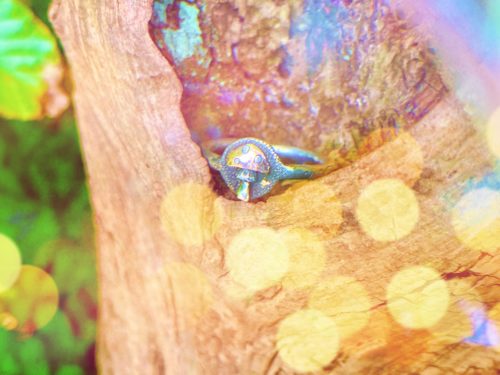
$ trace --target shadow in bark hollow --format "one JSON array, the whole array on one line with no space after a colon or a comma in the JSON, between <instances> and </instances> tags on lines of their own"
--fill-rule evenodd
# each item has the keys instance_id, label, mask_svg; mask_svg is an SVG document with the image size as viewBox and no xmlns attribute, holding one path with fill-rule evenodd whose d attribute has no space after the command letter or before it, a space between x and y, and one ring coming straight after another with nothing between
<instances>
[{"instance_id":1,"label":"shadow in bark hollow","mask_svg":"<svg viewBox=\"0 0 500 375\"><path fill-rule=\"evenodd\" d=\"M393 138L423 117L444 95L446 88L433 61L435 57L422 40L418 39L390 2L385 0L363 1L328 0L220 1L154 0L149 29L153 41L174 68L183 86L181 110L195 142L228 137L256 137L271 143L288 144L317 152L335 168L345 165Z\"/></svg>"}]
</instances>

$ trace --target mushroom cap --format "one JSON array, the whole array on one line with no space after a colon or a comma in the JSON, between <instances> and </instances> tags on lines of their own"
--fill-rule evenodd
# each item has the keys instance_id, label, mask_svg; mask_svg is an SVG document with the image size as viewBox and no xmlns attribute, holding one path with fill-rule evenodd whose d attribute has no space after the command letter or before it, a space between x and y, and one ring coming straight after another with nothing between
<instances>
[{"instance_id":1,"label":"mushroom cap","mask_svg":"<svg viewBox=\"0 0 500 375\"><path fill-rule=\"evenodd\" d=\"M264 152L257 146L253 144L245 144L236 148L230 152L227 158L227 165L230 166L262 173L269 173L270 167L269 163Z\"/></svg>"}]
</instances>

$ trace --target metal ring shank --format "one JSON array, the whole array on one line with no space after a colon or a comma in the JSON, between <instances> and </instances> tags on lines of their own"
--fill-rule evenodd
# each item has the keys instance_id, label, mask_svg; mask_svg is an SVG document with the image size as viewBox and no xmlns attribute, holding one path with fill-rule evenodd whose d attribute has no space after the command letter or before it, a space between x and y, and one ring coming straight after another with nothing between
<instances>
[{"instance_id":1,"label":"metal ring shank","mask_svg":"<svg viewBox=\"0 0 500 375\"><path fill-rule=\"evenodd\" d=\"M323 167L311 165L304 165L305 163L320 164L324 161L312 152L311 152L295 147L283 145L270 145L279 157L291 161L293 165L286 165L287 172L286 179L301 179L310 178L323 169ZM221 170L220 156L228 146L238 139L226 138L224 139L205 142L202 146L202 151L204 156L208 161L211 167L217 170Z\"/></svg>"}]
</instances>

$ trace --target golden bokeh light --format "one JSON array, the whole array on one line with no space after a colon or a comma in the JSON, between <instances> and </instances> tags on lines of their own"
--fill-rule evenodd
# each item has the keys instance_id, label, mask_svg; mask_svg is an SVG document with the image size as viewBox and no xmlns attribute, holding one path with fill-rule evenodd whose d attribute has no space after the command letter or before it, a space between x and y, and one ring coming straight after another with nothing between
<instances>
[{"instance_id":1,"label":"golden bokeh light","mask_svg":"<svg viewBox=\"0 0 500 375\"><path fill-rule=\"evenodd\" d=\"M335 321L318 310L299 310L285 318L280 324L278 329L276 341L277 349L282 360L293 369L300 372L309 372L321 370L321 368L329 364L337 355L339 348L339 337Z\"/></svg>"},{"instance_id":2,"label":"golden bokeh light","mask_svg":"<svg viewBox=\"0 0 500 375\"><path fill-rule=\"evenodd\" d=\"M387 304L389 311L395 320L401 325L407 328L414 329L422 329L429 328L436 324L447 312L450 298L449 291L446 283L434 269L422 266L416 266L404 269L395 274L387 287Z\"/></svg>"},{"instance_id":3,"label":"golden bokeh light","mask_svg":"<svg viewBox=\"0 0 500 375\"><path fill-rule=\"evenodd\" d=\"M481 251L494 251L500 249L500 191L483 188L470 191L464 195L454 207L452 213L452 224L457 236L462 243L471 249Z\"/></svg>"},{"instance_id":4,"label":"golden bokeh light","mask_svg":"<svg viewBox=\"0 0 500 375\"><path fill-rule=\"evenodd\" d=\"M236 235L232 240L227 250L226 257L226 263L230 274L234 281L251 291L256 291L270 287L281 281L288 270L289 264L289 253L282 235L272 229L264 227L244 229Z\"/></svg>"},{"instance_id":5,"label":"golden bokeh light","mask_svg":"<svg viewBox=\"0 0 500 375\"><path fill-rule=\"evenodd\" d=\"M50 275L40 268L28 265L22 265L18 278L11 288L0 295L0 313L9 314L17 320L17 330L26 334L30 334L48 324L57 312L59 301L59 292L56 284Z\"/></svg>"},{"instance_id":6,"label":"golden bokeh light","mask_svg":"<svg viewBox=\"0 0 500 375\"><path fill-rule=\"evenodd\" d=\"M369 320L370 316L371 301L366 290L362 284L351 277L341 276L329 278L321 281L314 289L310 295L308 307L322 312L335 321L341 339L345 339L365 327Z\"/></svg>"},{"instance_id":7,"label":"golden bokeh light","mask_svg":"<svg viewBox=\"0 0 500 375\"><path fill-rule=\"evenodd\" d=\"M441 320L428 329L438 341L445 344L451 344L460 342L464 339L473 335L474 328L471 316L475 310L482 309L482 304L480 295L469 282L459 279L454 279L447 282L448 287L450 294L450 301L448 309L446 313Z\"/></svg>"},{"instance_id":8,"label":"golden bokeh light","mask_svg":"<svg viewBox=\"0 0 500 375\"><path fill-rule=\"evenodd\" d=\"M188 246L192 246L201 245L212 238L220 226L222 217L221 212L215 204L216 196L211 189L207 186L191 182L180 185L171 190L166 196L162 203L160 213L163 226L169 235L180 244Z\"/></svg>"},{"instance_id":9,"label":"golden bokeh light","mask_svg":"<svg viewBox=\"0 0 500 375\"><path fill-rule=\"evenodd\" d=\"M500 158L500 107L494 111L489 120L487 126L487 140L490 150L494 154L496 158Z\"/></svg>"},{"instance_id":10,"label":"golden bokeh light","mask_svg":"<svg viewBox=\"0 0 500 375\"><path fill-rule=\"evenodd\" d=\"M358 199L356 211L357 218L363 230L374 239L378 241L393 241L404 237L410 233L414 228L418 221L419 215L419 206L413 190L398 179L382 179L374 182L369 185L363 190Z\"/></svg>"},{"instance_id":11,"label":"golden bokeh light","mask_svg":"<svg viewBox=\"0 0 500 375\"><path fill-rule=\"evenodd\" d=\"M168 279L168 283L166 287L173 299L178 316L179 327L194 327L213 305L213 291L209 281L205 274L198 268L191 264L179 262L172 262L166 266L166 274Z\"/></svg>"},{"instance_id":12,"label":"golden bokeh light","mask_svg":"<svg viewBox=\"0 0 500 375\"><path fill-rule=\"evenodd\" d=\"M313 233L305 229L299 228L280 231L289 253L289 264L288 271L282 281L283 287L291 289L299 289L308 287L314 284L324 269L326 260L326 256L323 242Z\"/></svg>"},{"instance_id":13,"label":"golden bokeh light","mask_svg":"<svg viewBox=\"0 0 500 375\"><path fill-rule=\"evenodd\" d=\"M10 288L16 280L19 274L21 267L21 258L20 253L16 244L8 237L0 233L0 293Z\"/></svg>"}]
</instances>

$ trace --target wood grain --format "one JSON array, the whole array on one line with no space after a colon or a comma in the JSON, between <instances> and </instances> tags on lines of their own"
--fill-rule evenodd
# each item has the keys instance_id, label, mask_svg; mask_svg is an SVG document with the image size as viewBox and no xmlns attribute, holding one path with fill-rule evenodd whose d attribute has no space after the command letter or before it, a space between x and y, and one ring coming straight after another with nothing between
<instances>
[{"instance_id":1,"label":"wood grain","mask_svg":"<svg viewBox=\"0 0 500 375\"><path fill-rule=\"evenodd\" d=\"M295 372L278 357L275 342L276 329L283 317L307 305L308 290L294 291L275 285L245 299L235 291L226 263L227 252L235 235L243 229L264 226L277 230L303 227L320 238L327 253L323 277L340 274L351 276L364 285L373 303L368 327L341 343L339 354L333 362L317 373L358 374L484 374L495 373L500 357L492 348L464 343L441 345L425 330L411 331L398 325L387 312L385 297L386 286L395 273L408 265L423 265L434 268L446 279L464 279L474 285L488 309L499 302L499 254L471 251L458 241L450 224L450 203L459 200L465 181L489 171L492 162L484 141L474 128L458 102L449 94L408 132L419 146L424 161L420 168L411 147L391 142L365 156L353 164L314 181L303 182L265 202L250 204L214 197L202 188L193 188L191 200L173 202L162 211L162 201L178 186L210 186L210 173L197 145L193 143L180 111L181 86L172 69L154 45L148 33L151 0L118 0L97 2L89 0L58 0L52 5L51 17L69 59L74 83L74 99L95 217L100 298L99 302L98 365L101 374L290 374ZM356 202L361 191L371 182L381 178L396 178L413 187L420 207L420 219L412 233L396 242L376 242L363 232L356 220ZM184 272L170 268L174 261L196 266L208 281L212 295L208 309L203 308L204 295L192 305L182 299L191 297L199 277L178 277ZM196 217L205 226L214 226L214 214L219 222L212 231L193 232L193 241L177 237L173 226L192 222L193 202L204 211ZM325 185L335 198L342 215L327 215L320 193ZM187 207L174 212L178 220L165 222L164 215L183 203ZM195 324L184 316L186 307L196 310ZM298 206L301 210L293 209L301 199L309 199L312 204ZM322 226L323 217L331 221Z\"/></svg>"}]
</instances>

